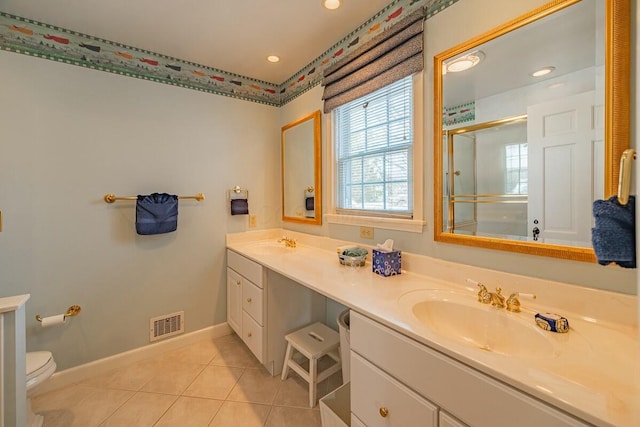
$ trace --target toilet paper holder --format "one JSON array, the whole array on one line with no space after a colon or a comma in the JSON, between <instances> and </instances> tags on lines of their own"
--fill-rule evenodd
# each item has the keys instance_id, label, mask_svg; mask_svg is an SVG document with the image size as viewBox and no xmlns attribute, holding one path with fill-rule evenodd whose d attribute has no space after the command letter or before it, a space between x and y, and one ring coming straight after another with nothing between
<instances>
[{"instance_id":1,"label":"toilet paper holder","mask_svg":"<svg viewBox=\"0 0 640 427\"><path fill-rule=\"evenodd\" d=\"M65 318L70 317L72 317L78 315L81 311L81 307L78 305L73 305L69 307L64 315ZM42 322L42 318L40 315L36 315L35 317L38 322Z\"/></svg>"}]
</instances>

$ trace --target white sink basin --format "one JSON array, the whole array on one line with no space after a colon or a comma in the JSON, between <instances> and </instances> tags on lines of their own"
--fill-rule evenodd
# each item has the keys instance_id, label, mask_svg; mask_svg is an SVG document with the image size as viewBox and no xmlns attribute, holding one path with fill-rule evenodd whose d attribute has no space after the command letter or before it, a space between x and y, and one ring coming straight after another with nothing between
<instances>
[{"instance_id":1,"label":"white sink basin","mask_svg":"<svg viewBox=\"0 0 640 427\"><path fill-rule=\"evenodd\" d=\"M265 255L273 254L274 255L293 253L299 248L287 247L284 242L270 241L264 241L252 244L249 248L252 251L258 254Z\"/></svg>"},{"instance_id":2,"label":"white sink basin","mask_svg":"<svg viewBox=\"0 0 640 427\"><path fill-rule=\"evenodd\" d=\"M528 358L544 358L557 357L559 353L557 346L548 332L542 330L536 326L533 316L529 313L513 313L477 302L475 295L443 290L425 290L411 292L402 296L399 300L400 305L411 314L413 318L440 336L490 353Z\"/></svg>"}]
</instances>

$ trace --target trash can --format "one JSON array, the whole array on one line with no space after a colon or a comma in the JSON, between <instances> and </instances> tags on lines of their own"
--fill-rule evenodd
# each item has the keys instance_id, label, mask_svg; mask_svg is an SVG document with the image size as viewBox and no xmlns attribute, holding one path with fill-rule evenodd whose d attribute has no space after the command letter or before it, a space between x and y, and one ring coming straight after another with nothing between
<instances>
[{"instance_id":1,"label":"trash can","mask_svg":"<svg viewBox=\"0 0 640 427\"><path fill-rule=\"evenodd\" d=\"M337 320L339 329L340 343L340 355L342 363L342 371L343 385L350 381L350 310L347 309L340 313Z\"/></svg>"}]
</instances>

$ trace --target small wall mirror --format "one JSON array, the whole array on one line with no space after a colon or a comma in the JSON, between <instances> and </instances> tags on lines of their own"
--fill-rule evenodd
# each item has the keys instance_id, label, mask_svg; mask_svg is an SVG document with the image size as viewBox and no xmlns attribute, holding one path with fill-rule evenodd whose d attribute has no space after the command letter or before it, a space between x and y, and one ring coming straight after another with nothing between
<instances>
[{"instance_id":1,"label":"small wall mirror","mask_svg":"<svg viewBox=\"0 0 640 427\"><path fill-rule=\"evenodd\" d=\"M321 113L319 110L311 114L282 127L281 134L282 178L282 217L283 221L320 225L322 221L321 184Z\"/></svg>"},{"instance_id":2,"label":"small wall mirror","mask_svg":"<svg viewBox=\"0 0 640 427\"><path fill-rule=\"evenodd\" d=\"M629 0L562 0L552 2L523 16L435 56L434 65L435 142L435 192L435 240L444 242L593 262L595 258L591 245L592 201L616 194L620 157L629 144L629 74L630 54L628 46L630 27Z\"/></svg>"}]
</instances>

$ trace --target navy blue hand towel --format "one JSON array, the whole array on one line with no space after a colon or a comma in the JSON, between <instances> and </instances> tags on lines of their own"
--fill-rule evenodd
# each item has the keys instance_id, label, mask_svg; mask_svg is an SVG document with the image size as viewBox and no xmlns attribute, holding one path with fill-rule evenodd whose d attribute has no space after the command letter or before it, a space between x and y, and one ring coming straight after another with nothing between
<instances>
[{"instance_id":1,"label":"navy blue hand towel","mask_svg":"<svg viewBox=\"0 0 640 427\"><path fill-rule=\"evenodd\" d=\"M305 210L311 211L315 209L314 205L315 205L314 201L314 197L306 197L305 200Z\"/></svg>"},{"instance_id":2,"label":"navy blue hand towel","mask_svg":"<svg viewBox=\"0 0 640 427\"><path fill-rule=\"evenodd\" d=\"M246 199L232 199L231 202L231 215L245 215L249 213L248 204L248 200Z\"/></svg>"},{"instance_id":3,"label":"navy blue hand towel","mask_svg":"<svg viewBox=\"0 0 640 427\"><path fill-rule=\"evenodd\" d=\"M614 262L622 267L629 268L636 268L635 233L635 196L630 196L627 205L620 205L617 196L613 196L607 200L598 200L593 203L593 214L595 221L595 226L592 230L592 241L595 253L599 264L604 265Z\"/></svg>"},{"instance_id":4,"label":"navy blue hand towel","mask_svg":"<svg viewBox=\"0 0 640 427\"><path fill-rule=\"evenodd\" d=\"M178 211L178 196L164 193L155 193L148 195L138 195L136 209L136 230L139 235L147 235L160 234L172 232L177 229Z\"/></svg>"}]
</instances>

